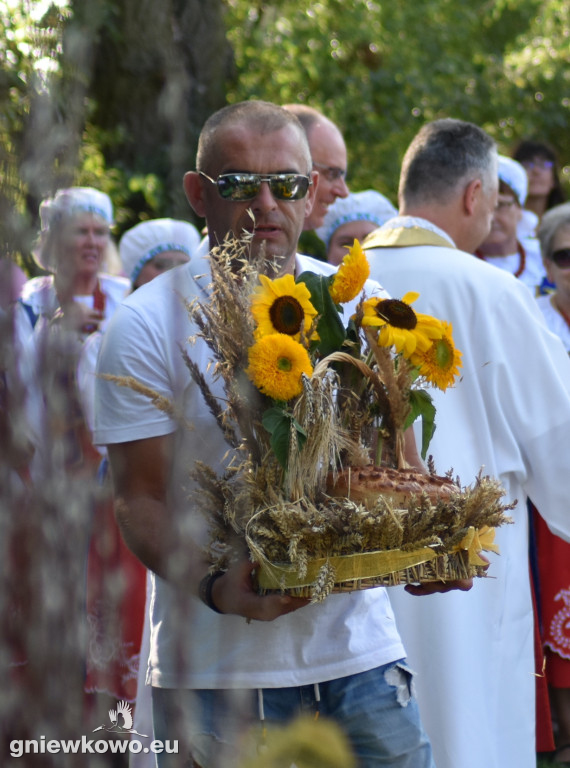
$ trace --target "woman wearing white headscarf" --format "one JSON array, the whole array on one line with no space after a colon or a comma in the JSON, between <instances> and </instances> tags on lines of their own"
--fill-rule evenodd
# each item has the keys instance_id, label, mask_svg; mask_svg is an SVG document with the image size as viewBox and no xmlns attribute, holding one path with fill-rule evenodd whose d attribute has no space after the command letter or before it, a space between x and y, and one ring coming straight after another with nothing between
<instances>
[{"instance_id":1,"label":"woman wearing white headscarf","mask_svg":"<svg viewBox=\"0 0 570 768\"><path fill-rule=\"evenodd\" d=\"M499 268L509 272L526 284L536 296L546 277L546 272L542 261L539 242L533 232L525 228L523 207L527 197L528 182L525 170L518 162L508 157L499 155L498 169L499 183L499 191L497 204L488 236L475 252L476 256Z\"/></svg>"},{"instance_id":2,"label":"woman wearing white headscarf","mask_svg":"<svg viewBox=\"0 0 570 768\"><path fill-rule=\"evenodd\" d=\"M85 667L85 636L92 649L92 635L85 632L85 576L89 546L94 547L93 531L109 533L109 527L100 521L99 512L111 498L110 489L102 487L97 478L102 455L93 445L78 382L78 363L89 339L102 330L131 287L128 279L106 274L103 267L114 250L110 229L113 223L113 208L110 198L104 193L89 187L72 187L60 190L52 197L43 201L40 208L41 230L34 256L37 262L49 274L26 281L14 311L16 344L21 353L21 378L25 385L27 425L34 452L29 471L39 505L46 503L42 521L46 536L60 530L60 550L54 563L61 571L51 568L50 590L67 578L63 594L69 623L65 633L74 638L75 652ZM47 559L54 557L55 550L48 547L42 554Z\"/></svg>"},{"instance_id":3,"label":"woman wearing white headscarf","mask_svg":"<svg viewBox=\"0 0 570 768\"><path fill-rule=\"evenodd\" d=\"M110 198L104 193L89 187L73 187L57 191L55 196L42 202L40 209L41 233L34 256L39 266L52 274L29 280L23 287L16 313L16 329L20 341L24 342L35 329L39 330L49 324L56 324L76 334L78 341L83 341L92 332L103 327L129 290L129 281L124 278L103 273L103 265L114 249L110 231L113 221L113 210Z\"/></svg>"},{"instance_id":4,"label":"woman wearing white headscarf","mask_svg":"<svg viewBox=\"0 0 570 768\"><path fill-rule=\"evenodd\" d=\"M360 192L352 193L344 198L337 198L329 207L321 227L316 230L316 234L325 244L327 251L327 261L334 265L339 265L356 238L361 242L366 236L392 218L398 214L397 210L385 196L373 189Z\"/></svg>"},{"instance_id":5,"label":"woman wearing white headscarf","mask_svg":"<svg viewBox=\"0 0 570 768\"><path fill-rule=\"evenodd\" d=\"M133 291L166 271L187 262L200 243L201 238L197 229L191 224L185 221L168 218L162 218L141 222L124 233L119 243L119 254L124 273L131 280Z\"/></svg>"}]
</instances>

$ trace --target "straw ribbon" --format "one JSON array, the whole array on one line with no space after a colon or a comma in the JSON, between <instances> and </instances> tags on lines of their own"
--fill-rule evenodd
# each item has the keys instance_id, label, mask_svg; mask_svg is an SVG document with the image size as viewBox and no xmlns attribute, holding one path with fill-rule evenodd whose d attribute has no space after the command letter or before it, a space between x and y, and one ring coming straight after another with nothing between
<instances>
[{"instance_id":1,"label":"straw ribbon","mask_svg":"<svg viewBox=\"0 0 570 768\"><path fill-rule=\"evenodd\" d=\"M265 558L257 575L259 588L268 589L293 588L312 585L318 576L320 568L327 563L335 569L335 582L373 578L393 573L432 561L438 556L438 552L428 546L413 551L391 550L359 553L351 555L343 555L318 558L309 561L306 572L301 578L296 569L290 566L270 563Z\"/></svg>"}]
</instances>

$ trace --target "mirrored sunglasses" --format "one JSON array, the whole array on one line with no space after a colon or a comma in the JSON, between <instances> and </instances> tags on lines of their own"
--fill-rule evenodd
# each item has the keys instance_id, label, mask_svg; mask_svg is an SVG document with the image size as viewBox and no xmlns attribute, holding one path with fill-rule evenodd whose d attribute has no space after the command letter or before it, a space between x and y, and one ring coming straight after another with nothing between
<instances>
[{"instance_id":1,"label":"mirrored sunglasses","mask_svg":"<svg viewBox=\"0 0 570 768\"><path fill-rule=\"evenodd\" d=\"M551 254L550 258L559 268L564 269L570 268L570 248L564 248L555 251Z\"/></svg>"},{"instance_id":2,"label":"mirrored sunglasses","mask_svg":"<svg viewBox=\"0 0 570 768\"><path fill-rule=\"evenodd\" d=\"M312 182L309 176L287 173L268 174L238 173L228 173L220 175L215 180L200 171L201 176L217 186L219 194L223 199L233 201L247 201L252 200L259 194L262 182L267 182L274 198L279 200L294 201L305 197Z\"/></svg>"}]
</instances>

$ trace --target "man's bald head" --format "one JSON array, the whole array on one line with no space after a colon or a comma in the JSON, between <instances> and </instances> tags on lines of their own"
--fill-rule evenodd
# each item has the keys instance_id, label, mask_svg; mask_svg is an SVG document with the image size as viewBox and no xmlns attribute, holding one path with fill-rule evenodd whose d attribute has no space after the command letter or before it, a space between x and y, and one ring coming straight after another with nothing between
<instances>
[{"instance_id":1,"label":"man's bald head","mask_svg":"<svg viewBox=\"0 0 570 768\"><path fill-rule=\"evenodd\" d=\"M345 180L347 165L347 150L342 134L334 123L314 108L304 104L288 104L283 107L296 117L301 124L306 134L311 152L314 170L318 171L319 175L315 204L311 213L306 219L304 229L311 230L321 226L329 206L338 198L346 198L349 192Z\"/></svg>"}]
</instances>

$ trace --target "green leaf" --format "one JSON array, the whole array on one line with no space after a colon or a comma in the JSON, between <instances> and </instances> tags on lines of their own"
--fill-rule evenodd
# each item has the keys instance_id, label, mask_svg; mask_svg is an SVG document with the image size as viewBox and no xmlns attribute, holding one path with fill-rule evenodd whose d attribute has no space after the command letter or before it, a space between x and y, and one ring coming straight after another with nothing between
<instances>
[{"instance_id":1,"label":"green leaf","mask_svg":"<svg viewBox=\"0 0 570 768\"><path fill-rule=\"evenodd\" d=\"M275 406L266 410L263 414L262 419L262 423L265 428L271 435L284 418L289 419L286 413L282 408Z\"/></svg>"},{"instance_id":2,"label":"green leaf","mask_svg":"<svg viewBox=\"0 0 570 768\"><path fill-rule=\"evenodd\" d=\"M280 464L285 470L287 469L288 461L290 437L290 420L286 416L275 428L272 432L270 441L271 447L276 457Z\"/></svg>"},{"instance_id":3,"label":"green leaf","mask_svg":"<svg viewBox=\"0 0 570 768\"><path fill-rule=\"evenodd\" d=\"M288 413L278 406L275 406L265 411L262 418L262 423L264 427L271 435L270 445L276 457L280 464L286 471L287 468L290 444L291 428L291 424L295 428L297 435L298 448L302 450L307 438L307 433L292 415Z\"/></svg>"},{"instance_id":4,"label":"green leaf","mask_svg":"<svg viewBox=\"0 0 570 768\"><path fill-rule=\"evenodd\" d=\"M297 278L297 282L304 282L311 293L311 301L320 316L318 322L317 329L320 339L317 344L320 355L324 357L342 347L346 337L346 331L342 322L339 312L330 295L329 288L329 278L322 275L318 275L311 272L304 272Z\"/></svg>"},{"instance_id":5,"label":"green leaf","mask_svg":"<svg viewBox=\"0 0 570 768\"><path fill-rule=\"evenodd\" d=\"M280 406L275 406L265 411L262 417L262 423L264 427L271 435L270 444L273 451L277 459L283 468L287 468L289 450L290 428L290 416Z\"/></svg>"},{"instance_id":6,"label":"green leaf","mask_svg":"<svg viewBox=\"0 0 570 768\"><path fill-rule=\"evenodd\" d=\"M425 390L412 390L410 393L410 402L411 410L403 428L407 429L420 416L422 420L422 439L421 454L422 460L426 458L428 448L436 428L435 421L436 410L431 397Z\"/></svg>"}]
</instances>

